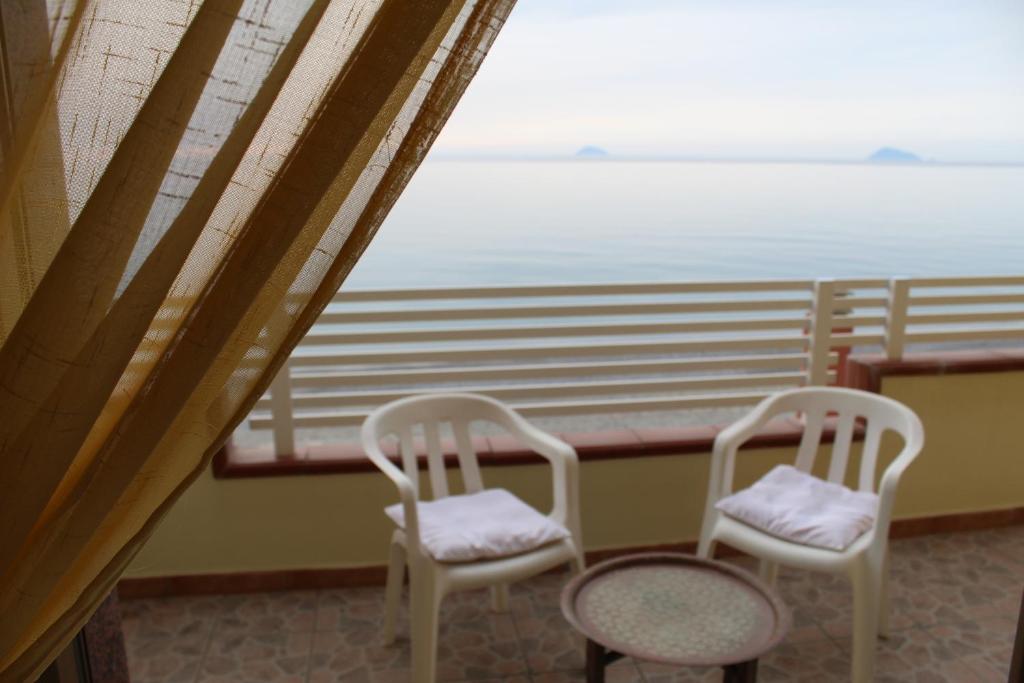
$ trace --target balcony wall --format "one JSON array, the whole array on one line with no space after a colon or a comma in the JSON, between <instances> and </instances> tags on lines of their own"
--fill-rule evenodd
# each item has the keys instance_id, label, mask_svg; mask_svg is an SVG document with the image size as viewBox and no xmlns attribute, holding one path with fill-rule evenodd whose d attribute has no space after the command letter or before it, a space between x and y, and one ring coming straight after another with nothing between
<instances>
[{"instance_id":1,"label":"balcony wall","mask_svg":"<svg viewBox=\"0 0 1024 683\"><path fill-rule=\"evenodd\" d=\"M244 479L217 479L207 472L179 501L129 569L128 578L282 570L380 566L384 563L390 526L380 508L398 499L391 483L376 472ZM912 407L922 417L926 431L926 449L904 477L898 497L897 518L910 519L1024 508L1024 364L1018 361L1015 368L942 374L890 374L881 378L880 392ZM698 537L710 452L584 461L581 467L581 493L585 547L593 550L682 543ZM484 468L485 483L508 488L543 510L550 504L549 479L544 465L515 465ZM746 450L739 459L738 483L744 486L775 464L792 458L792 449L775 447ZM898 444L889 442L885 449L891 457Z\"/></svg>"}]
</instances>

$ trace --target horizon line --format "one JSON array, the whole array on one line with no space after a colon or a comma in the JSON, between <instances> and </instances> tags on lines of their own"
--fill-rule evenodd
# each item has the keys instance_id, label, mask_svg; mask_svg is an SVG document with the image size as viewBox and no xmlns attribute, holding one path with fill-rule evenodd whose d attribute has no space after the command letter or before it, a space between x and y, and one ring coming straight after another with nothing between
<instances>
[{"instance_id":1,"label":"horizon line","mask_svg":"<svg viewBox=\"0 0 1024 683\"><path fill-rule=\"evenodd\" d=\"M1024 166L1024 160L1014 161L986 161L982 160L946 161L935 159L924 159L913 161L875 161L865 158L831 157L765 157L678 155L613 154L599 155L558 154L468 153L438 151L427 155L426 160L439 161L551 161L596 163L621 161L628 162L680 162L703 163L788 163L893 166L962 166L1017 167Z\"/></svg>"}]
</instances>

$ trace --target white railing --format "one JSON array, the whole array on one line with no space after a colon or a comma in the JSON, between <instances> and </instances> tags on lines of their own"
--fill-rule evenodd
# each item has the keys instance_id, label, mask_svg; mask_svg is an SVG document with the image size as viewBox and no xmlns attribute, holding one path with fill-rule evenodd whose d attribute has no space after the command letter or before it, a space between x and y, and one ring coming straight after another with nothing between
<instances>
[{"instance_id":1,"label":"white railing","mask_svg":"<svg viewBox=\"0 0 1024 683\"><path fill-rule=\"evenodd\" d=\"M277 454L295 453L295 429L357 426L374 407L405 395L440 390L474 391L506 401L528 417L674 410L750 404L781 388L835 383L842 379L841 362L851 347L881 349L891 358L900 358L908 346L1024 341L1024 278L1007 277L796 280L485 287L340 291L249 416L250 429L272 429Z\"/></svg>"}]
</instances>

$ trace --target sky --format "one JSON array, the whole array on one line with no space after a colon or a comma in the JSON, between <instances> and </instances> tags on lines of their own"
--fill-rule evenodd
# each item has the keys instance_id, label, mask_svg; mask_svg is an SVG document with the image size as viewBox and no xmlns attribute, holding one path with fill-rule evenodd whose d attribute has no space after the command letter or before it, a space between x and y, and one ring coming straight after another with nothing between
<instances>
[{"instance_id":1,"label":"sky","mask_svg":"<svg viewBox=\"0 0 1024 683\"><path fill-rule=\"evenodd\" d=\"M927 159L949 162L1024 162L1024 0L519 0L481 68L435 145L433 157L571 155L586 144L601 147L613 155L759 159L763 158L862 159L884 145L909 150Z\"/></svg>"}]
</instances>

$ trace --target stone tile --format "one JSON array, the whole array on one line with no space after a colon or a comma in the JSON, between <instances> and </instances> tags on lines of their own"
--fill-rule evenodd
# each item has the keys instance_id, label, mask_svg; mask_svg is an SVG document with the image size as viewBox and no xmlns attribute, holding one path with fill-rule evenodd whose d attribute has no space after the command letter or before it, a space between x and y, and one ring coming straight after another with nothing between
<instances>
[{"instance_id":1,"label":"stone tile","mask_svg":"<svg viewBox=\"0 0 1024 683\"><path fill-rule=\"evenodd\" d=\"M527 667L511 615L489 615L481 619L449 622L442 622L439 627L438 668L437 672L438 680L447 681L474 680L527 674Z\"/></svg>"},{"instance_id":2,"label":"stone tile","mask_svg":"<svg viewBox=\"0 0 1024 683\"><path fill-rule=\"evenodd\" d=\"M831 640L821 641L784 642L759 660L758 681L768 683L776 681L818 683L848 681L850 674L850 663L847 654Z\"/></svg>"},{"instance_id":3,"label":"stone tile","mask_svg":"<svg viewBox=\"0 0 1024 683\"><path fill-rule=\"evenodd\" d=\"M936 534L903 540L892 544L893 576L896 581L909 582L916 586L924 585L932 589L945 589L984 582L1000 587L1019 586L1019 576L1024 567L1024 563L1017 561L990 540L983 541L975 534ZM1005 535L1007 547L1011 536Z\"/></svg>"},{"instance_id":4,"label":"stone tile","mask_svg":"<svg viewBox=\"0 0 1024 683\"><path fill-rule=\"evenodd\" d=\"M208 643L208 636L204 634L162 638L131 639L126 642L128 666L132 683L192 683L196 678L202 658Z\"/></svg>"},{"instance_id":5,"label":"stone tile","mask_svg":"<svg viewBox=\"0 0 1024 683\"><path fill-rule=\"evenodd\" d=\"M264 683L305 683L310 658L313 634L311 630L303 633L268 632L215 634L211 641L196 683L250 683L257 681Z\"/></svg>"},{"instance_id":6,"label":"stone tile","mask_svg":"<svg viewBox=\"0 0 1024 683\"><path fill-rule=\"evenodd\" d=\"M893 594L902 598L905 613L920 626L967 621L977 618L1014 616L1019 608L1024 564L1020 564L1010 557L991 550L979 541L976 534L938 534L893 543Z\"/></svg>"},{"instance_id":7,"label":"stone tile","mask_svg":"<svg viewBox=\"0 0 1024 683\"><path fill-rule=\"evenodd\" d=\"M455 621L459 622L485 619L496 613L492 608L492 600L489 588L477 590L456 592L445 596L441 603L440 614L441 623Z\"/></svg>"},{"instance_id":8,"label":"stone tile","mask_svg":"<svg viewBox=\"0 0 1024 683\"><path fill-rule=\"evenodd\" d=\"M386 677L388 673L397 671L409 674L408 648L400 646L384 647L379 642L367 644L353 643L346 632L340 631L316 632L313 637L312 650L309 665L309 683L368 683Z\"/></svg>"},{"instance_id":9,"label":"stone tile","mask_svg":"<svg viewBox=\"0 0 1024 683\"><path fill-rule=\"evenodd\" d=\"M979 679L965 662L946 656L938 656L940 652L944 654L949 651L937 643L925 630L916 628L895 633L887 639L879 639L876 651L876 680L882 683L900 683L906 681L912 681L918 683L972 683Z\"/></svg>"},{"instance_id":10,"label":"stone tile","mask_svg":"<svg viewBox=\"0 0 1024 683\"><path fill-rule=\"evenodd\" d=\"M647 683L718 683L722 682L723 672L720 667L677 667L668 665L645 662L638 662L638 666L642 673Z\"/></svg>"},{"instance_id":11,"label":"stone tile","mask_svg":"<svg viewBox=\"0 0 1024 683\"><path fill-rule=\"evenodd\" d=\"M605 683L635 683L644 681L643 675L638 667L638 663L630 658L625 658L605 667ZM531 677L534 683L581 683L587 681L583 668L565 671L554 671L539 673L533 673Z\"/></svg>"},{"instance_id":12,"label":"stone tile","mask_svg":"<svg viewBox=\"0 0 1024 683\"><path fill-rule=\"evenodd\" d=\"M558 611L515 616L516 628L524 650L527 664L532 673L541 673L553 671L582 670L585 659L585 638L573 630L566 621L562 613Z\"/></svg>"},{"instance_id":13,"label":"stone tile","mask_svg":"<svg viewBox=\"0 0 1024 683\"><path fill-rule=\"evenodd\" d=\"M758 665L758 681L809 681L807 682L849 681L849 660L839 647L827 638L815 641L784 642L760 659ZM723 671L720 667L677 667L641 662L639 666L648 683L708 683L722 681Z\"/></svg>"},{"instance_id":14,"label":"stone tile","mask_svg":"<svg viewBox=\"0 0 1024 683\"><path fill-rule=\"evenodd\" d=\"M975 542L989 551L997 552L1019 563L1024 565L1024 535L1020 531L1020 527L1013 526L973 533Z\"/></svg>"},{"instance_id":15,"label":"stone tile","mask_svg":"<svg viewBox=\"0 0 1024 683\"><path fill-rule=\"evenodd\" d=\"M543 574L510 586L510 610L515 617L545 617L555 614L561 614L561 592L572 576L566 571Z\"/></svg>"},{"instance_id":16,"label":"stone tile","mask_svg":"<svg viewBox=\"0 0 1024 683\"><path fill-rule=\"evenodd\" d=\"M511 616L503 614L492 614L480 619L441 622L439 626L437 658L437 681L483 680L527 675L527 668ZM314 639L310 671L310 681L358 680L365 674L371 681L398 680L407 681L411 675L411 642L406 631L400 632L394 643L385 647L377 635L369 642L351 638L351 631L318 632Z\"/></svg>"},{"instance_id":17,"label":"stone tile","mask_svg":"<svg viewBox=\"0 0 1024 683\"><path fill-rule=\"evenodd\" d=\"M277 633L308 632L313 630L316 617L317 595L315 591L282 591L239 595L234 603L222 613L215 626L215 633Z\"/></svg>"},{"instance_id":18,"label":"stone tile","mask_svg":"<svg viewBox=\"0 0 1024 683\"><path fill-rule=\"evenodd\" d=\"M781 569L777 580L776 587L786 604L790 606L793 614L793 629L803 629L813 625L820 625L850 620L852 612L852 592L844 578L812 572Z\"/></svg>"},{"instance_id":19,"label":"stone tile","mask_svg":"<svg viewBox=\"0 0 1024 683\"><path fill-rule=\"evenodd\" d=\"M384 589L383 586L325 590L319 592L317 599L315 630L320 631L379 629L384 615ZM407 589L403 594L400 606L400 622L405 614L408 595Z\"/></svg>"},{"instance_id":20,"label":"stone tile","mask_svg":"<svg viewBox=\"0 0 1024 683\"><path fill-rule=\"evenodd\" d=\"M794 622L789 641L815 640L815 633L819 630L833 639L844 640L851 637L853 616L853 593L851 584L846 577L819 573L781 570L777 587L784 600L793 610ZM902 587L892 581L890 588L889 623L892 633L918 626L912 616L910 597Z\"/></svg>"},{"instance_id":21,"label":"stone tile","mask_svg":"<svg viewBox=\"0 0 1024 683\"><path fill-rule=\"evenodd\" d=\"M189 638L195 636L208 636L219 616L229 609L233 601L233 596L199 596L195 597L179 597L136 600L124 600L121 605L122 623L122 631L128 640L156 638Z\"/></svg>"},{"instance_id":22,"label":"stone tile","mask_svg":"<svg viewBox=\"0 0 1024 683\"><path fill-rule=\"evenodd\" d=\"M934 641L930 649L930 654L935 660L944 662L959 661L974 670L980 680L988 680L995 676L1000 676L1002 681L1006 680L1012 655L1013 641L1016 630L1016 619L990 618L969 622L939 625L930 628L926 631Z\"/></svg>"}]
</instances>

